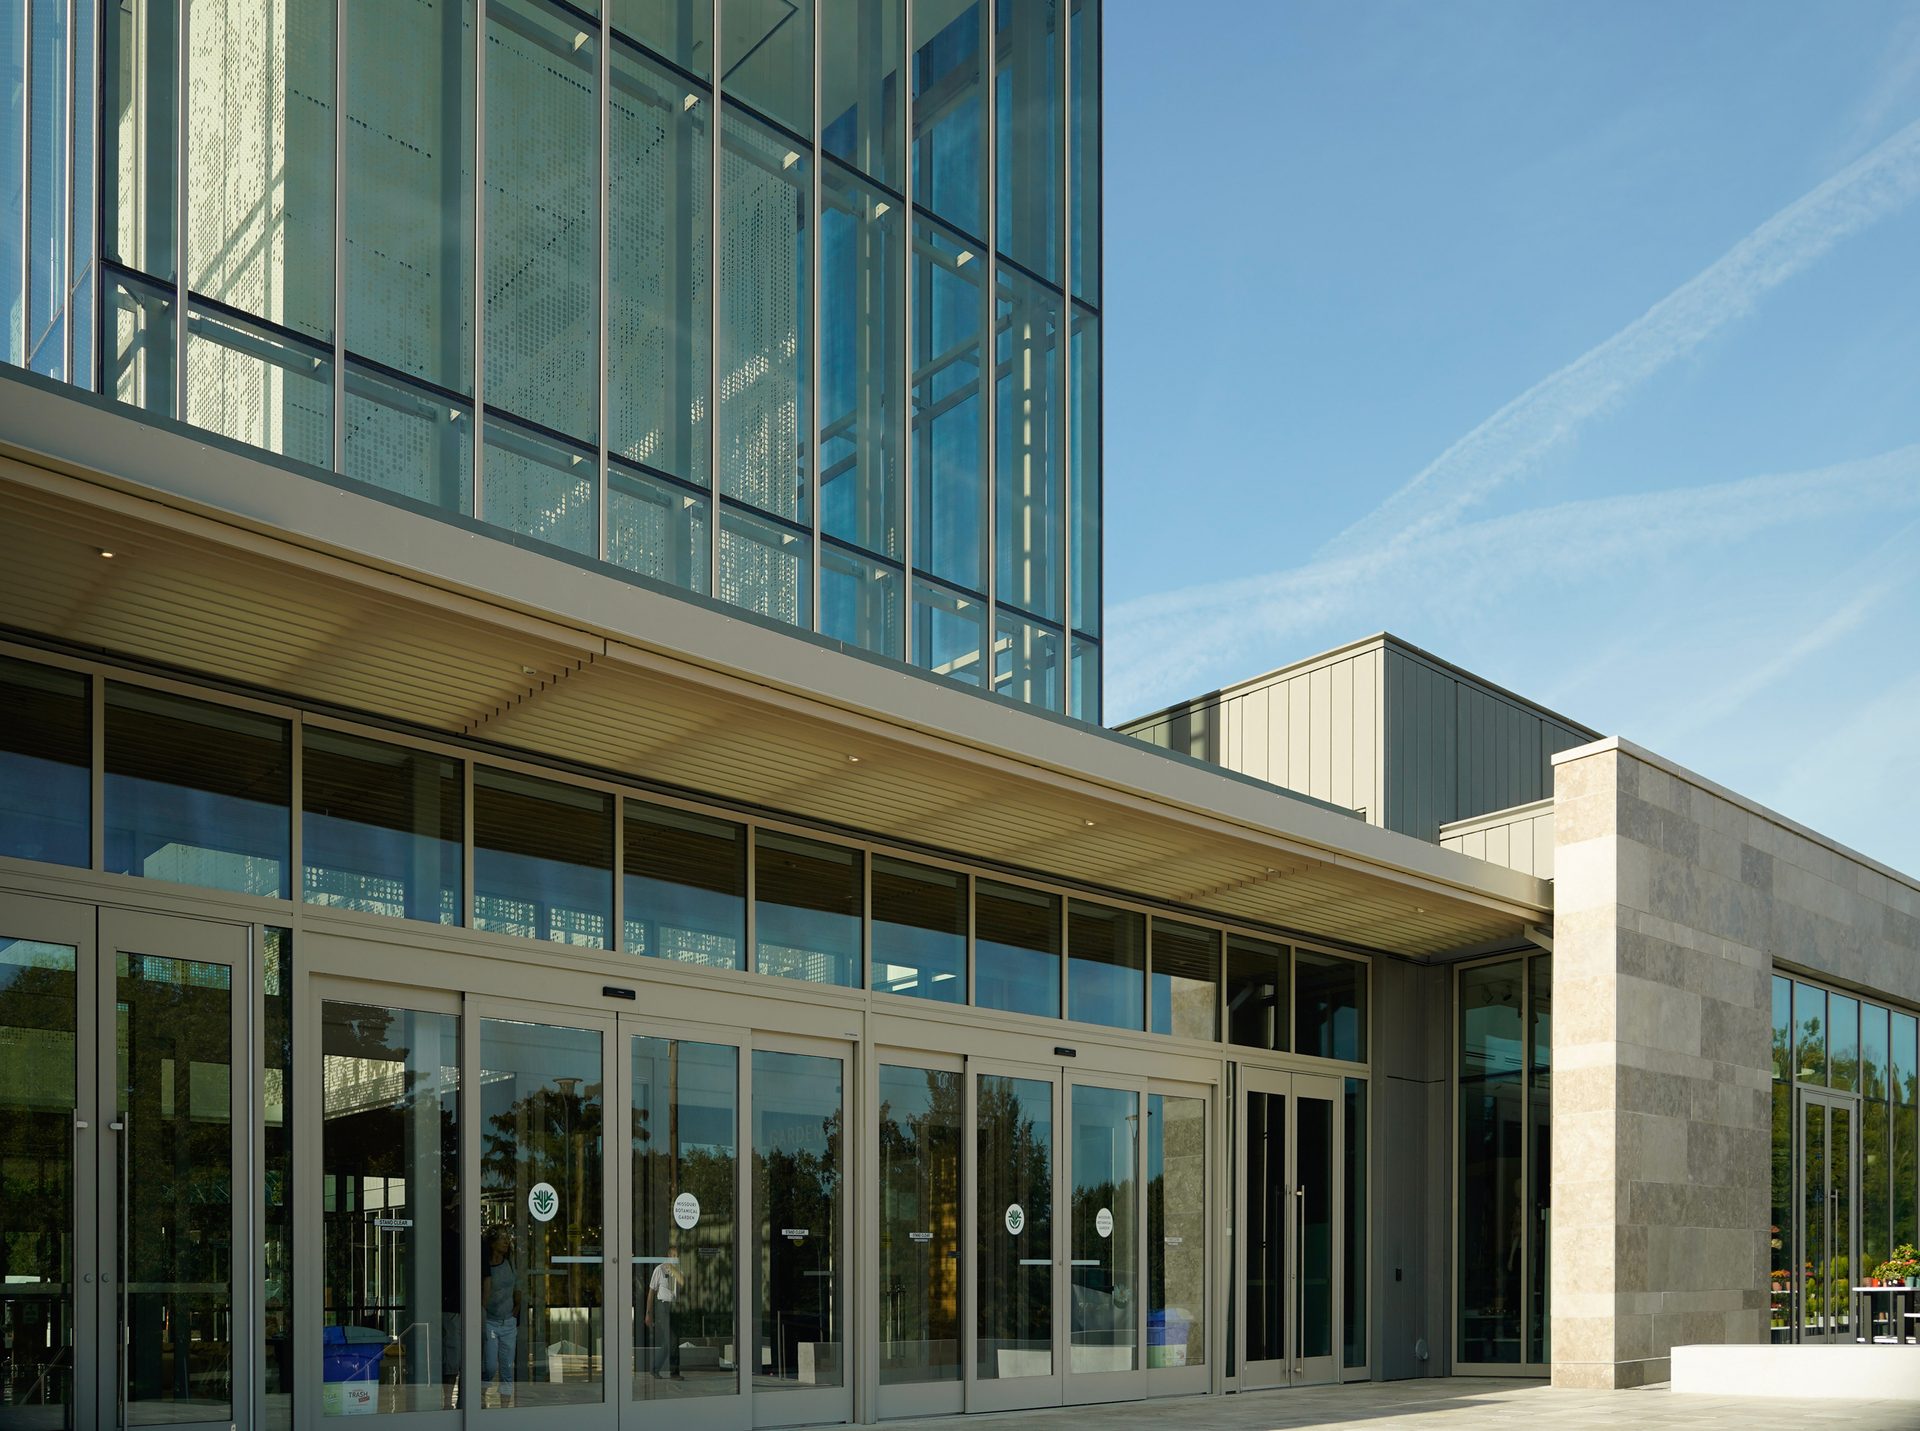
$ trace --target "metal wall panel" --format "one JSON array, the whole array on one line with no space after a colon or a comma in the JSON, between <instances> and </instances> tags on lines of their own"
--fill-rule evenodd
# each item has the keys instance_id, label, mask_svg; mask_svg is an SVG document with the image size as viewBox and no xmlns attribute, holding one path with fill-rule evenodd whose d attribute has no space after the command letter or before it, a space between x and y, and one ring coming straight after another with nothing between
<instances>
[{"instance_id":1,"label":"metal wall panel","mask_svg":"<svg viewBox=\"0 0 1920 1431\"><path fill-rule=\"evenodd\" d=\"M1375 1109L1370 1132L1371 1204L1372 1287L1369 1308L1375 1377L1387 1380L1444 1375L1448 1364L1450 1225L1451 1114L1448 1108L1449 968L1379 959L1374 966L1372 987L1376 1004L1371 1091Z\"/></svg>"}]
</instances>

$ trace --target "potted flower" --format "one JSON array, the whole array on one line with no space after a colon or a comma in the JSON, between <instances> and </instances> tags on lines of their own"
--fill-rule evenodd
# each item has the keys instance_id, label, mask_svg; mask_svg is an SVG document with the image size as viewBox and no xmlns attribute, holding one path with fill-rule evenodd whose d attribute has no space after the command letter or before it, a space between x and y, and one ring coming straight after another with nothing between
<instances>
[{"instance_id":1,"label":"potted flower","mask_svg":"<svg viewBox=\"0 0 1920 1431\"><path fill-rule=\"evenodd\" d=\"M1878 1267L1876 1274L1882 1286L1912 1288L1920 1284L1920 1250L1912 1244L1902 1244L1894 1249L1890 1257Z\"/></svg>"}]
</instances>

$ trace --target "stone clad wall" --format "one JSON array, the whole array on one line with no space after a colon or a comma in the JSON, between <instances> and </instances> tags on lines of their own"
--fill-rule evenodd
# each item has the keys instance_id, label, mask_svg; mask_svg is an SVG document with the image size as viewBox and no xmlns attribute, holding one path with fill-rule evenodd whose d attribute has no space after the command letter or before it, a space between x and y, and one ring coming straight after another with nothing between
<instances>
[{"instance_id":1,"label":"stone clad wall","mask_svg":"<svg viewBox=\"0 0 1920 1431\"><path fill-rule=\"evenodd\" d=\"M1666 1380L1674 1345L1766 1340L1770 1199L1770 978L1775 959L1910 1000L1920 996L1920 886L1624 741L1608 740L1566 752L1555 759L1555 972L1552 1314L1553 1383L1610 1388Z\"/></svg>"}]
</instances>

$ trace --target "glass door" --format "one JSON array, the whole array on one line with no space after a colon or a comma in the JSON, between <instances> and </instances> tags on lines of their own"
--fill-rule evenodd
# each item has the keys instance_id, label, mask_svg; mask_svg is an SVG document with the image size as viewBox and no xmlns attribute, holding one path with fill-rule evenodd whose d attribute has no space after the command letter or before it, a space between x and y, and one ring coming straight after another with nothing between
<instances>
[{"instance_id":1,"label":"glass door","mask_svg":"<svg viewBox=\"0 0 1920 1431\"><path fill-rule=\"evenodd\" d=\"M752 1244L752 1310L758 1345L753 1362L753 1418L756 1425L784 1426L850 1421L853 1402L845 1352L850 1310L845 1261L848 1207L844 1189L847 1059L839 1046L798 1041L757 1040L750 1061Z\"/></svg>"},{"instance_id":2,"label":"glass door","mask_svg":"<svg viewBox=\"0 0 1920 1431\"><path fill-rule=\"evenodd\" d=\"M1343 1088L1337 1079L1245 1069L1240 1112L1241 1160L1237 1232L1239 1244L1240 1388L1332 1383L1339 1377L1339 1288L1336 1270L1342 1266L1342 1123L1337 1116Z\"/></svg>"},{"instance_id":3,"label":"glass door","mask_svg":"<svg viewBox=\"0 0 1920 1431\"><path fill-rule=\"evenodd\" d=\"M1208 1390L1210 1225L1209 1109L1208 1090L1198 1086L1154 1083L1149 1093L1145 1159L1145 1357L1150 1395L1190 1393Z\"/></svg>"},{"instance_id":4,"label":"glass door","mask_svg":"<svg viewBox=\"0 0 1920 1431\"><path fill-rule=\"evenodd\" d=\"M740 1426L747 1417L739 1348L742 1344L739 1287L742 1175L739 1153L741 1050L733 1043L669 1036L623 1018L619 1027L625 1051L627 1126L626 1190L617 1201L626 1222L626 1244L614 1263L629 1268L626 1284L621 1360L612 1370L619 1387L622 1427Z\"/></svg>"},{"instance_id":5,"label":"glass door","mask_svg":"<svg viewBox=\"0 0 1920 1431\"><path fill-rule=\"evenodd\" d=\"M100 1425L98 1353L115 1345L78 1331L94 1325L98 1268L92 1221L81 1213L82 1190L94 1187L100 1122L94 1088L93 1036L99 1017L93 984L95 916L90 906L0 896L0 1176L5 1178L0 1222L0 1424L68 1428Z\"/></svg>"},{"instance_id":6,"label":"glass door","mask_svg":"<svg viewBox=\"0 0 1920 1431\"><path fill-rule=\"evenodd\" d=\"M1061 1083L1053 1071L975 1064L969 1069L969 1124L974 1130L974 1156L971 1170L974 1300L966 1402L970 1412L1060 1404L1064 1389L1055 1331L1065 1323L1065 1282L1055 1220L1056 1131Z\"/></svg>"},{"instance_id":7,"label":"glass door","mask_svg":"<svg viewBox=\"0 0 1920 1431\"><path fill-rule=\"evenodd\" d=\"M609 1169L604 1134L614 1021L558 1015L544 1008L468 1000L464 1034L468 1047L463 1094L476 1135L463 1146L467 1186L478 1194L467 1214L472 1285L467 1289L462 1405L489 1425L570 1428L612 1424L615 1415L605 1380L615 1312L609 1305Z\"/></svg>"},{"instance_id":8,"label":"glass door","mask_svg":"<svg viewBox=\"0 0 1920 1431\"><path fill-rule=\"evenodd\" d=\"M1801 1091L1798 1125L1800 1194L1796 1211L1802 1252L1798 1303L1801 1341L1809 1342L1843 1342L1853 1340L1851 1313L1856 1266L1855 1194L1858 1160L1856 1108L1852 1101Z\"/></svg>"},{"instance_id":9,"label":"glass door","mask_svg":"<svg viewBox=\"0 0 1920 1431\"><path fill-rule=\"evenodd\" d=\"M1071 1402L1133 1400L1144 1394L1142 1347L1144 1335L1140 1258L1143 1204L1139 1189L1144 1088L1074 1080L1068 1085L1067 1220L1068 1336L1065 1399Z\"/></svg>"},{"instance_id":10,"label":"glass door","mask_svg":"<svg viewBox=\"0 0 1920 1431\"><path fill-rule=\"evenodd\" d=\"M880 1327L879 1414L883 1419L960 1412L964 1404L961 1285L963 1281L962 1182L963 1075L957 1062L942 1068L883 1053L876 1080L878 1205L877 1252Z\"/></svg>"}]
</instances>

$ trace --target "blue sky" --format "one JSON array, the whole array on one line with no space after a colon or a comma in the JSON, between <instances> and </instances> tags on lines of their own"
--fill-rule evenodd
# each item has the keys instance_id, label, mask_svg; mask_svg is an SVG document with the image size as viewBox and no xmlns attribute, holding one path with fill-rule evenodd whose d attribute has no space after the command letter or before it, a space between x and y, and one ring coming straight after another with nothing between
<instances>
[{"instance_id":1,"label":"blue sky","mask_svg":"<svg viewBox=\"0 0 1920 1431\"><path fill-rule=\"evenodd\" d=\"M1114 0L1105 7L1106 718L1111 723L1384 628L1603 731L1639 742L1897 868L1920 874L1920 121L1920 5L1911 0L1586 0L1582 3L1283 0L1179 7Z\"/></svg>"}]
</instances>

